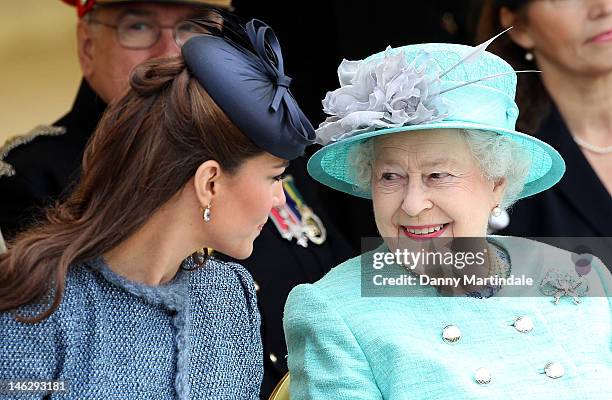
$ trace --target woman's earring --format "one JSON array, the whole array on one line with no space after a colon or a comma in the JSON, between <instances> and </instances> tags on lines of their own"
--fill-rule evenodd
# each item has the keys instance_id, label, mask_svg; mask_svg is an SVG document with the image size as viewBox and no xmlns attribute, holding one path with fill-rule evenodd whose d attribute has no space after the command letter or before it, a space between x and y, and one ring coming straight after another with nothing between
<instances>
[{"instance_id":1,"label":"woman's earring","mask_svg":"<svg viewBox=\"0 0 612 400\"><path fill-rule=\"evenodd\" d=\"M201 207L200 208L202 211L202 218L203 218L205 222L209 222L211 219L211 206L209 203L205 208Z\"/></svg>"},{"instance_id":2,"label":"woman's earring","mask_svg":"<svg viewBox=\"0 0 612 400\"><path fill-rule=\"evenodd\" d=\"M534 56L532 52L528 51L527 50L524 57L526 61L531 62L534 60Z\"/></svg>"},{"instance_id":3,"label":"woman's earring","mask_svg":"<svg viewBox=\"0 0 612 400\"><path fill-rule=\"evenodd\" d=\"M496 206L492 209L491 214L494 217L498 217L502 214L502 210L500 206L498 206L500 205Z\"/></svg>"}]
</instances>

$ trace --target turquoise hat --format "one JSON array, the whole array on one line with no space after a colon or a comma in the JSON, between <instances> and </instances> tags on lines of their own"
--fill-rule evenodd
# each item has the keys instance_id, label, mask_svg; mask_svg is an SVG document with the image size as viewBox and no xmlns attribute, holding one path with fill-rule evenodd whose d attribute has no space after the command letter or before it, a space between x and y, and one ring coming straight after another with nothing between
<instances>
[{"instance_id":1,"label":"turquoise hat","mask_svg":"<svg viewBox=\"0 0 612 400\"><path fill-rule=\"evenodd\" d=\"M531 164L520 199L548 189L560 180L565 170L565 164L559 153L549 145L529 135L515 131L515 125L519 110L514 101L517 71L496 55L484 51L493 38L477 47L454 44L434 43L411 45L393 49L389 48L360 61L343 61L338 70L341 88L328 93L323 101L324 110L329 116L316 131L318 143L324 146L308 160L308 172L318 181L337 190L360 197L371 198L371 192L358 187L349 159L354 148L368 139L387 134L437 129L464 129L488 131L509 137L521 145L531 156Z\"/></svg>"}]
</instances>

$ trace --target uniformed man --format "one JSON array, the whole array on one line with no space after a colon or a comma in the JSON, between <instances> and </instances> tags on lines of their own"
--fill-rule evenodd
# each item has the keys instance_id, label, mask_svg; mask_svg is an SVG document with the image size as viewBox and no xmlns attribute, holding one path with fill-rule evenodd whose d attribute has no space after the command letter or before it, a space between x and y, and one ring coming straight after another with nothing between
<instances>
[{"instance_id":1,"label":"uniformed man","mask_svg":"<svg viewBox=\"0 0 612 400\"><path fill-rule=\"evenodd\" d=\"M0 229L8 242L40 215L41 209L66 194L72 182L77 178L85 144L94 130L108 102L120 97L126 90L130 71L139 63L152 58L179 55L180 50L176 40L187 34L180 23L191 17L201 16L210 9L204 5L212 5L229 8L232 0L174 1L77 0L62 0L76 7L79 17L77 25L77 51L83 79L71 110L67 114L50 126L38 126L28 134L10 139L0 151Z\"/></svg>"},{"instance_id":2,"label":"uniformed man","mask_svg":"<svg viewBox=\"0 0 612 400\"><path fill-rule=\"evenodd\" d=\"M181 23L189 18L207 14L208 5L231 9L231 0L151 1L119 0L62 0L76 7L79 17L77 25L78 56L83 74L83 79L72 109L62 118L50 126L39 126L29 134L9 140L0 152L0 229L8 241L42 215L43 208L64 197L78 178L81 160L85 146L108 103L122 95L126 89L130 71L137 64L151 58L178 55L180 41L191 32ZM317 281L327 270L350 257L352 251L328 222L314 193L312 180L306 174L304 160L297 160L288 168L289 175L284 183L288 204L272 213L259 238L255 241L253 255L242 263L250 270L259 288L258 295L262 321L265 372L261 395L265 399L287 370L285 358L286 348L282 326L282 313L288 293L296 284Z\"/></svg>"}]
</instances>

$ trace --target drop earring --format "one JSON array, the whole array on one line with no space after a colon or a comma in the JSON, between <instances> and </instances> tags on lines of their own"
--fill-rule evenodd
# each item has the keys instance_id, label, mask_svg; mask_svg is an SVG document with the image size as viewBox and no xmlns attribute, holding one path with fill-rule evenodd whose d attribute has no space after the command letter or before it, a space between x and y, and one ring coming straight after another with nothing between
<instances>
[{"instance_id":1,"label":"drop earring","mask_svg":"<svg viewBox=\"0 0 612 400\"><path fill-rule=\"evenodd\" d=\"M211 205L209 204L204 208L205 207L200 207L200 208L202 212L202 218L203 218L205 222L209 222L211 219Z\"/></svg>"},{"instance_id":2,"label":"drop earring","mask_svg":"<svg viewBox=\"0 0 612 400\"><path fill-rule=\"evenodd\" d=\"M502 214L502 210L500 206L498 206L500 205L496 206L492 209L491 214L494 217L498 217Z\"/></svg>"}]
</instances>

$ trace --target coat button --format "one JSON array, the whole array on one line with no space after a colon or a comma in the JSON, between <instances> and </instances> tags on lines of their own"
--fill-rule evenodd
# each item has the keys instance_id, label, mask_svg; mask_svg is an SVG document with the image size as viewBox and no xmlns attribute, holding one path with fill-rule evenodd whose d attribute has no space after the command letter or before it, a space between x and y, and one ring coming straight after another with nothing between
<instances>
[{"instance_id":1,"label":"coat button","mask_svg":"<svg viewBox=\"0 0 612 400\"><path fill-rule=\"evenodd\" d=\"M520 316L515 319L515 320L513 324L514 328L519 332L523 333L527 333L531 332L534 326L533 321L527 316Z\"/></svg>"},{"instance_id":2,"label":"coat button","mask_svg":"<svg viewBox=\"0 0 612 400\"><path fill-rule=\"evenodd\" d=\"M490 371L486 368L478 368L474 373L474 378L477 383L483 385L490 383L492 378L491 375Z\"/></svg>"},{"instance_id":3,"label":"coat button","mask_svg":"<svg viewBox=\"0 0 612 400\"><path fill-rule=\"evenodd\" d=\"M276 355L274 353L270 353L269 356L270 361L274 364L276 364L277 360L278 360Z\"/></svg>"},{"instance_id":4,"label":"coat button","mask_svg":"<svg viewBox=\"0 0 612 400\"><path fill-rule=\"evenodd\" d=\"M455 344L456 343L460 340L461 336L461 332L459 328L457 326L453 325L448 325L443 328L442 335L442 337L445 343L451 344Z\"/></svg>"},{"instance_id":5,"label":"coat button","mask_svg":"<svg viewBox=\"0 0 612 400\"><path fill-rule=\"evenodd\" d=\"M561 377L565 374L564 368L561 364L554 362L550 362L545 365L544 370L545 374L549 377L553 379L556 379Z\"/></svg>"}]
</instances>

